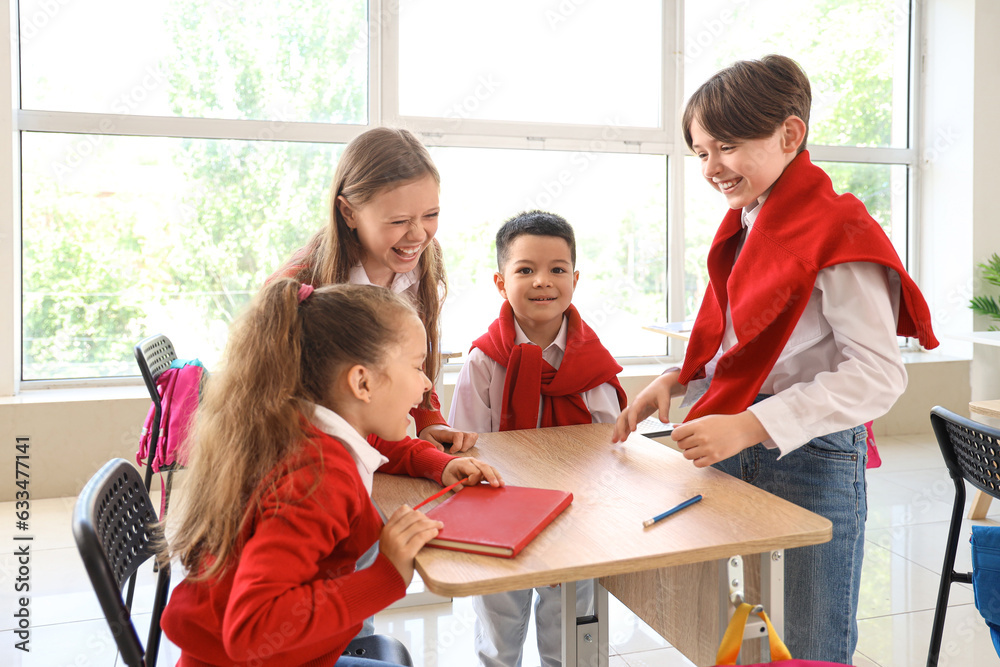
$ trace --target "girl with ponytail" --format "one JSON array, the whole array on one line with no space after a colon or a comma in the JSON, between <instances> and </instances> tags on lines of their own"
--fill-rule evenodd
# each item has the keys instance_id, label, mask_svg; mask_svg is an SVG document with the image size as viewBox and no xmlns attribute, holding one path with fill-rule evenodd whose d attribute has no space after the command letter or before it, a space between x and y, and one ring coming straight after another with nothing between
<instances>
[{"instance_id":1,"label":"girl with ponytail","mask_svg":"<svg viewBox=\"0 0 1000 667\"><path fill-rule=\"evenodd\" d=\"M222 369L209 379L194 427L185 490L167 522L171 556L178 558L188 575L174 590L161 621L165 634L183 651L178 666L266 664L301 665L386 665L339 656L367 618L403 596L413 573L413 557L442 525L403 505L383 524L370 498L374 470L425 477L446 485L469 476L468 484L504 484L495 469L470 457L455 458L420 440L405 439L409 411L432 385L423 370L427 349L423 325L412 305L392 292L376 286L332 285L316 289L292 279L278 278L264 287L232 329ZM356 571L355 561L378 540L379 552L371 567ZM383 439L378 451L367 443L371 434Z\"/></svg>"}]
</instances>

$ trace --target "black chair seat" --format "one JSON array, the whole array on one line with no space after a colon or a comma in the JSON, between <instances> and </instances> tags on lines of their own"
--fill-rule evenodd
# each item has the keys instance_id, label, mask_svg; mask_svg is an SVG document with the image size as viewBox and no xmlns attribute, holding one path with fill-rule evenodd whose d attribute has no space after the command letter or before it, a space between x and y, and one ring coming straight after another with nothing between
<instances>
[{"instance_id":1,"label":"black chair seat","mask_svg":"<svg viewBox=\"0 0 1000 667\"><path fill-rule=\"evenodd\" d=\"M413 665L412 660L404 644L391 636L381 635L372 635L363 637L354 638L342 655L348 656L359 657L399 664L409 667Z\"/></svg>"}]
</instances>

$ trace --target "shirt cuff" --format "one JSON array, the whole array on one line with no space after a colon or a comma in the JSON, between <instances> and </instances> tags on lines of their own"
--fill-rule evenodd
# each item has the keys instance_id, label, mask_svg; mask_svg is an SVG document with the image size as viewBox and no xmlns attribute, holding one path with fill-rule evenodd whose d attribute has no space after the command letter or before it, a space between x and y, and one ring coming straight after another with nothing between
<instances>
[{"instance_id":1,"label":"shirt cuff","mask_svg":"<svg viewBox=\"0 0 1000 667\"><path fill-rule=\"evenodd\" d=\"M780 452L779 459L805 444L811 439L804 431L792 413L791 409L785 404L780 395L773 395L748 407L747 410L754 414L767 432L769 438L761 442L768 450L777 448Z\"/></svg>"}]
</instances>

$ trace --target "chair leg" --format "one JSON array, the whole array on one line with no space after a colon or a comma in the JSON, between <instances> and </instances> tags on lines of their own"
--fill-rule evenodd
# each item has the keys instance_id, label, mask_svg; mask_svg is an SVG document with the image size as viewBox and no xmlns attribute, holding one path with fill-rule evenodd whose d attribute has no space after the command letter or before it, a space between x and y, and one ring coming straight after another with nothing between
<instances>
[{"instance_id":1,"label":"chair leg","mask_svg":"<svg viewBox=\"0 0 1000 667\"><path fill-rule=\"evenodd\" d=\"M956 481L956 493L940 581L939 590L932 629L927 661L927 667L937 667L947 610L951 584L956 580L956 573L954 567L965 499L965 492L964 481L960 479Z\"/></svg>"},{"instance_id":2,"label":"chair leg","mask_svg":"<svg viewBox=\"0 0 1000 667\"><path fill-rule=\"evenodd\" d=\"M166 480L162 492L160 512L159 516L161 521L165 519L169 501L169 497L172 487L172 482L173 470L169 470L166 476Z\"/></svg>"},{"instance_id":3,"label":"chair leg","mask_svg":"<svg viewBox=\"0 0 1000 667\"><path fill-rule=\"evenodd\" d=\"M125 602L125 606L127 610L131 613L131 607L133 599L136 581L137 577L137 573L133 573L131 577L129 578L127 592Z\"/></svg>"},{"instance_id":4,"label":"chair leg","mask_svg":"<svg viewBox=\"0 0 1000 667\"><path fill-rule=\"evenodd\" d=\"M145 653L145 663L147 667L156 667L161 635L160 623L162 612L166 605L171 575L169 565L158 574L154 598L153 611L150 621L150 625Z\"/></svg>"}]
</instances>

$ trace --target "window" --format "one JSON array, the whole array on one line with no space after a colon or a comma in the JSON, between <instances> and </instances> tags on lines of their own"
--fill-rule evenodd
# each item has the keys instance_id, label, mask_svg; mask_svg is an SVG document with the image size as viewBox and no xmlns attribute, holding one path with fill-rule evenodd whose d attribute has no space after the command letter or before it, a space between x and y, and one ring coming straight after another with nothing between
<instances>
[{"instance_id":1,"label":"window","mask_svg":"<svg viewBox=\"0 0 1000 667\"><path fill-rule=\"evenodd\" d=\"M574 303L618 358L660 358L668 352L666 339L641 330L642 324L692 316L705 289L704 256L724 209L688 156L675 124L684 100L708 76L731 61L777 51L797 58L815 87L809 149L841 189L857 193L891 236L905 262L912 212L914 163L910 7L904 0L808 0L801 3L657 0L581 3L319 0L260 3L225 0L66 3L25 0L17 5L19 62L11 63L20 95L20 170L10 187L21 199L20 381L42 381L135 375L131 346L146 334L166 332L180 351L214 364L224 344L229 322L272 271L326 221L329 183L344 143L374 124L402 125L416 132L429 147L442 175L441 239L451 288L443 312L443 348L463 352L496 315L500 302L493 284L495 231L502 221L522 210L541 208L564 215L576 229L581 280Z\"/></svg>"},{"instance_id":2,"label":"window","mask_svg":"<svg viewBox=\"0 0 1000 667\"><path fill-rule=\"evenodd\" d=\"M732 0L715 0L711 2L685 2L684 98L715 72L736 60L758 58L773 52L793 57L809 76L813 97L808 140L811 158L830 175L836 191L854 193L888 233L905 265L908 255L907 229L912 213L911 171L916 167L916 151L912 150L911 57L911 14L909 0L804 0L794 3L766 0L751 3ZM684 316L695 315L707 282L705 260L716 228L726 208L722 198L704 185L696 159L685 159L685 265Z\"/></svg>"},{"instance_id":3,"label":"window","mask_svg":"<svg viewBox=\"0 0 1000 667\"><path fill-rule=\"evenodd\" d=\"M213 363L224 346L228 324L266 277L325 220L324 197L343 143L369 123L367 5L364 1L263 3L182 1L137 3L108 0L92 3L20 2L21 39L22 380L35 380L136 375L131 346L146 335L166 332L179 350Z\"/></svg>"}]
</instances>

